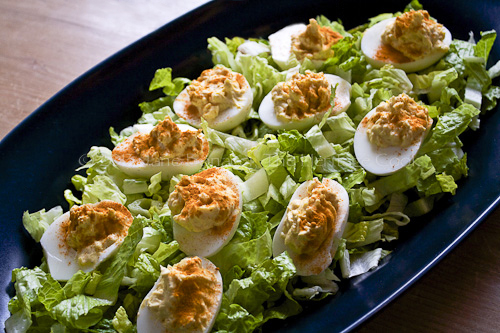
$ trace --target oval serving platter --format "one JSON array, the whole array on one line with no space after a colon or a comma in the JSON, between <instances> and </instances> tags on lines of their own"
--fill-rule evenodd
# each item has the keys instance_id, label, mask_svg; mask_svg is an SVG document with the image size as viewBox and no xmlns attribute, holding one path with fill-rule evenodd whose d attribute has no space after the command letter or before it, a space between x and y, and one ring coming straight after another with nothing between
<instances>
[{"instance_id":1,"label":"oval serving platter","mask_svg":"<svg viewBox=\"0 0 500 333\"><path fill-rule=\"evenodd\" d=\"M156 69L163 67L172 67L174 76L195 77L205 68L211 67L210 55L206 50L207 38L214 36L220 38L236 36L249 37L264 36L286 25L297 22L307 22L308 18L322 14L333 20L341 19L346 28L354 27L381 13L402 10L409 1L361 1L322 0L311 3L299 0L228 0L211 2L175 20L109 58L76 80L48 101L25 120L0 143L0 202L2 202L0 240L2 244L0 267L0 326L10 316L6 305L15 292L10 282L12 269L23 266L32 267L40 263L41 249L23 229L21 218L24 211L34 211L59 205L67 208L63 195L76 168L85 163L87 150L94 145L112 146L107 132L110 126L120 129L133 123L140 115L137 103L155 98L155 94L148 91L148 85ZM440 201L432 213L402 229L402 235L395 249L375 271L353 278L341 285L341 291L335 296L308 306L302 314L284 321L274 321L264 326L264 331L301 332L332 331L349 331L355 327L397 296L445 255L492 211L500 200L500 174L497 170L500 160L500 152L495 143L500 141L500 115L497 110L482 117L481 131L466 134L464 141L470 168L469 177L461 181L456 195ZM454 1L452 7L445 1L421 1L424 8L451 30L454 37L467 40L469 31L478 32L493 29L500 31L500 22L494 14L500 11L500 2L484 0L476 1ZM500 59L500 45L497 41L489 59Z\"/></svg>"}]
</instances>

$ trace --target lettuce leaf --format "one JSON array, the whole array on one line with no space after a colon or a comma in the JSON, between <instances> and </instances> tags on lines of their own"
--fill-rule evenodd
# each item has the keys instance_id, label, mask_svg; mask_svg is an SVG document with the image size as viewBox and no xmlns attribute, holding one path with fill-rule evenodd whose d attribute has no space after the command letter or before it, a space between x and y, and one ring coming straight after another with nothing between
<instances>
[{"instance_id":1,"label":"lettuce leaf","mask_svg":"<svg viewBox=\"0 0 500 333\"><path fill-rule=\"evenodd\" d=\"M156 70L154 77L150 83L149 90L154 90L162 88L165 95L175 96L179 94L183 90L185 85L190 83L189 79L177 77L172 80L172 68L164 68Z\"/></svg>"},{"instance_id":2,"label":"lettuce leaf","mask_svg":"<svg viewBox=\"0 0 500 333\"><path fill-rule=\"evenodd\" d=\"M291 260L285 252L279 256L272 259L268 259L264 261L246 278L232 280L227 290L224 294L222 306L214 326L215 330L246 332L250 332L267 321L273 318L278 318L283 319L301 312L302 308L288 293L286 287L296 271L294 266ZM268 304L267 309L262 305Z\"/></svg>"},{"instance_id":3,"label":"lettuce leaf","mask_svg":"<svg viewBox=\"0 0 500 333\"><path fill-rule=\"evenodd\" d=\"M446 145L455 141L457 137L467 129L470 123L475 116L479 115L480 110L469 104L465 103L458 108L439 117L437 124L432 130L429 137L424 143L419 151L419 154L424 154L443 147Z\"/></svg>"},{"instance_id":4,"label":"lettuce leaf","mask_svg":"<svg viewBox=\"0 0 500 333\"><path fill-rule=\"evenodd\" d=\"M61 206L56 206L49 210L50 211L45 211L45 209L32 213L25 211L22 218L23 225L25 228L36 242L39 242L45 231L49 226L52 222L63 214L63 210Z\"/></svg>"},{"instance_id":5,"label":"lettuce leaf","mask_svg":"<svg viewBox=\"0 0 500 333\"><path fill-rule=\"evenodd\" d=\"M134 253L136 247L142 238L143 232L143 225L142 220L135 218L129 229L127 237L124 240L117 253L113 257L108 264L107 268L102 272L103 274L102 278L96 288L94 296L101 299L105 299L114 303L118 297L118 292L122 279L125 274L125 269L128 262Z\"/></svg>"}]
</instances>

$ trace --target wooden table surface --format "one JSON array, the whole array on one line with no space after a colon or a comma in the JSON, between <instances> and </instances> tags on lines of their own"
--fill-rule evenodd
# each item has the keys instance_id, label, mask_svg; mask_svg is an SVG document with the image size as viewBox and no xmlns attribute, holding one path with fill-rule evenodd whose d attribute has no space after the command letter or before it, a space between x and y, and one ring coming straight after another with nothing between
<instances>
[{"instance_id":1,"label":"wooden table surface","mask_svg":"<svg viewBox=\"0 0 500 333\"><path fill-rule=\"evenodd\" d=\"M59 0L0 0L0 139L45 101L81 74L117 51L172 19L205 2L205 0L109 0L103 1L93 0L81 1ZM394 301L357 329L358 332L498 332L500 328L500 210L496 210L466 239L432 270Z\"/></svg>"}]
</instances>

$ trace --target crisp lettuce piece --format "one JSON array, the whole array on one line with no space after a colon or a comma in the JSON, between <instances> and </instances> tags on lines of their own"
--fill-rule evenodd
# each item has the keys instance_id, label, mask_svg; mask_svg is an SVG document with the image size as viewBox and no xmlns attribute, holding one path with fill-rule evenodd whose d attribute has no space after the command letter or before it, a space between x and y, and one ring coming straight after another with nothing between
<instances>
[{"instance_id":1,"label":"crisp lettuce piece","mask_svg":"<svg viewBox=\"0 0 500 333\"><path fill-rule=\"evenodd\" d=\"M346 37L351 36L351 34L345 30L345 29L341 21L331 21L326 17L324 15L320 15L316 17L316 20L320 26L325 26L329 27L334 31L339 32L342 36Z\"/></svg>"},{"instance_id":2,"label":"crisp lettuce piece","mask_svg":"<svg viewBox=\"0 0 500 333\"><path fill-rule=\"evenodd\" d=\"M481 57L468 57L463 60L465 67L465 72L468 77L467 80L467 85L473 87L477 90L481 91L485 91L491 84L491 79L485 67L485 59Z\"/></svg>"},{"instance_id":3,"label":"crisp lettuce piece","mask_svg":"<svg viewBox=\"0 0 500 333\"><path fill-rule=\"evenodd\" d=\"M135 252L135 248L142 238L143 232L143 224L141 219L135 218L129 229L127 237L124 240L117 253L112 258L103 272L103 275L101 280L97 286L94 296L98 298L107 300L113 303L118 299L118 292L122 279L125 274L125 269L129 260Z\"/></svg>"},{"instance_id":4,"label":"crisp lettuce piece","mask_svg":"<svg viewBox=\"0 0 500 333\"><path fill-rule=\"evenodd\" d=\"M454 39L451 44L449 48L449 52L447 54L444 58L445 62L449 64L454 67L457 72L459 76L463 76L465 71L465 66L462 60L467 57L473 57L475 52L474 51L474 44L469 42L460 40Z\"/></svg>"},{"instance_id":5,"label":"crisp lettuce piece","mask_svg":"<svg viewBox=\"0 0 500 333\"><path fill-rule=\"evenodd\" d=\"M296 183L290 175L288 175L284 181L279 189L279 191L285 201L289 201L292 196L293 195L300 184Z\"/></svg>"},{"instance_id":6,"label":"crisp lettuce piece","mask_svg":"<svg viewBox=\"0 0 500 333\"><path fill-rule=\"evenodd\" d=\"M45 211L45 209L32 213L25 211L22 218L23 225L25 228L36 242L39 242L43 234L52 222L63 214L63 210L61 206L56 206L49 210L50 211Z\"/></svg>"},{"instance_id":7,"label":"crisp lettuce piece","mask_svg":"<svg viewBox=\"0 0 500 333\"><path fill-rule=\"evenodd\" d=\"M338 115L330 117L326 120L327 129L324 129L324 135L327 140L332 143L337 144L343 144L347 141L353 139L356 129L354 123L347 113L344 112Z\"/></svg>"},{"instance_id":8,"label":"crisp lettuce piece","mask_svg":"<svg viewBox=\"0 0 500 333\"><path fill-rule=\"evenodd\" d=\"M87 178L81 175L77 175L79 174L75 175L71 178L71 182L77 191L83 191L84 187L87 183Z\"/></svg>"},{"instance_id":9,"label":"crisp lettuce piece","mask_svg":"<svg viewBox=\"0 0 500 333\"><path fill-rule=\"evenodd\" d=\"M114 317L112 320L112 324L114 329L119 333L130 333L134 332L134 326L133 324L128 317L127 313L124 307L120 306L116 312Z\"/></svg>"},{"instance_id":10,"label":"crisp lettuce piece","mask_svg":"<svg viewBox=\"0 0 500 333\"><path fill-rule=\"evenodd\" d=\"M65 199L68 203L71 209L71 207L76 204L79 205L83 204L82 203L82 200L81 200L75 196L71 190L67 189L65 190L64 191L64 197Z\"/></svg>"},{"instance_id":11,"label":"crisp lettuce piece","mask_svg":"<svg viewBox=\"0 0 500 333\"><path fill-rule=\"evenodd\" d=\"M483 97L484 97L482 105L483 110L488 111L489 111L495 108L497 104L497 101L500 97L500 87L491 85Z\"/></svg>"},{"instance_id":12,"label":"crisp lettuce piece","mask_svg":"<svg viewBox=\"0 0 500 333\"><path fill-rule=\"evenodd\" d=\"M171 108L173 104L173 100L174 100L172 96L164 96L149 102L143 102L139 104L139 107L143 114L143 115L156 112L163 108L167 106Z\"/></svg>"},{"instance_id":13,"label":"crisp lettuce piece","mask_svg":"<svg viewBox=\"0 0 500 333\"><path fill-rule=\"evenodd\" d=\"M436 178L441 188L442 192L448 192L454 195L457 188L458 187L454 180L453 176L442 173L443 174L438 174L437 173Z\"/></svg>"},{"instance_id":14,"label":"crisp lettuce piece","mask_svg":"<svg viewBox=\"0 0 500 333\"><path fill-rule=\"evenodd\" d=\"M151 210L155 208L160 210L163 206L163 203L161 201L155 200L148 198L141 198L135 200L127 205L127 207L132 214L132 215L136 217L141 215L147 218L151 218L152 214Z\"/></svg>"},{"instance_id":15,"label":"crisp lettuce piece","mask_svg":"<svg viewBox=\"0 0 500 333\"><path fill-rule=\"evenodd\" d=\"M456 69L454 67L444 70L439 70L433 71L429 73L419 74L413 73L408 75L409 80L412 82L414 91L419 94L427 94L431 102L433 102L440 99L443 89L448 87L451 83L458 79L459 75Z\"/></svg>"},{"instance_id":16,"label":"crisp lettuce piece","mask_svg":"<svg viewBox=\"0 0 500 333\"><path fill-rule=\"evenodd\" d=\"M349 278L363 274L374 268L378 266L379 262L383 256L383 252L381 248L376 248L374 250L359 254L351 254L349 257L349 263L348 274L349 275L345 276L343 271L344 277L350 277Z\"/></svg>"},{"instance_id":17,"label":"crisp lettuce piece","mask_svg":"<svg viewBox=\"0 0 500 333\"><path fill-rule=\"evenodd\" d=\"M277 154L272 156L267 157L260 161L261 165L265 170L271 183L276 187L280 187L286 178L288 174L287 170L283 164L283 158L286 154L280 151L281 154Z\"/></svg>"},{"instance_id":18,"label":"crisp lettuce piece","mask_svg":"<svg viewBox=\"0 0 500 333\"><path fill-rule=\"evenodd\" d=\"M430 158L426 155L425 155L418 158L404 168L389 176L381 178L369 185L374 187L377 193L381 196L385 196L397 192L402 192L416 186L419 180L428 178L435 173L435 169Z\"/></svg>"},{"instance_id":19,"label":"crisp lettuce piece","mask_svg":"<svg viewBox=\"0 0 500 333\"><path fill-rule=\"evenodd\" d=\"M9 305L9 310L13 315L5 322L5 327L8 332L26 332L32 324L32 308L39 304L38 297L38 292L47 279L48 274L37 267L31 270L26 268L14 269L12 273L12 279L17 296L10 300Z\"/></svg>"},{"instance_id":20,"label":"crisp lettuce piece","mask_svg":"<svg viewBox=\"0 0 500 333\"><path fill-rule=\"evenodd\" d=\"M112 302L108 300L97 298L85 295L76 295L76 296L62 301L55 306L52 311L56 319L63 325L77 329L86 329L96 324L101 320L104 313L108 306L112 305Z\"/></svg>"},{"instance_id":21,"label":"crisp lettuce piece","mask_svg":"<svg viewBox=\"0 0 500 333\"><path fill-rule=\"evenodd\" d=\"M179 244L175 241L173 241L167 244L165 243L160 243L155 253L153 253L153 258L159 263L165 266L165 261L179 251Z\"/></svg>"},{"instance_id":22,"label":"crisp lettuce piece","mask_svg":"<svg viewBox=\"0 0 500 333\"><path fill-rule=\"evenodd\" d=\"M355 171L351 173L346 174L340 181L343 187L347 190L348 190L355 186L363 183L366 177L366 171L362 168L360 168Z\"/></svg>"},{"instance_id":23,"label":"crisp lettuce piece","mask_svg":"<svg viewBox=\"0 0 500 333\"><path fill-rule=\"evenodd\" d=\"M296 270L291 260L286 253L272 259L268 259L261 263L248 277L231 281L228 289L224 294L222 307L216 320L214 328L221 331L227 331L250 332L270 319L277 318L283 319L301 312L302 308L291 296L285 289ZM285 300L278 305L275 303L284 296ZM262 305L268 304L267 309Z\"/></svg>"},{"instance_id":24,"label":"crisp lettuce piece","mask_svg":"<svg viewBox=\"0 0 500 333\"><path fill-rule=\"evenodd\" d=\"M413 0L405 7L404 12L407 12L413 10L417 11L418 10L422 10L423 8L423 7L418 0Z\"/></svg>"},{"instance_id":25,"label":"crisp lettuce piece","mask_svg":"<svg viewBox=\"0 0 500 333\"><path fill-rule=\"evenodd\" d=\"M171 117L169 118L176 123L181 124L188 124L184 119L179 117L172 111L171 106L166 106L154 111L149 113L145 113L138 119L137 124L139 125L134 125L130 131L126 128L120 132L120 136L125 136L125 135L129 136L138 130L139 130L138 126L143 125L150 125L154 126L158 124L158 122L163 120L167 117ZM130 133L132 129L134 132Z\"/></svg>"},{"instance_id":26,"label":"crisp lettuce piece","mask_svg":"<svg viewBox=\"0 0 500 333\"><path fill-rule=\"evenodd\" d=\"M220 251L215 255L210 258L216 265L220 269L223 276L227 275L230 271L232 267L238 267L242 269L246 269L257 266L263 261L272 255L272 238L268 228L267 217L267 212L254 213L246 211L242 213L239 226L232 240Z\"/></svg>"},{"instance_id":27,"label":"crisp lettuce piece","mask_svg":"<svg viewBox=\"0 0 500 333\"><path fill-rule=\"evenodd\" d=\"M110 200L121 203L121 204L125 204L127 200L127 196L123 193L115 182L110 178L106 176L102 175L98 175L92 178L92 183L87 183L84 188L82 199L83 204L94 203L104 200Z\"/></svg>"},{"instance_id":28,"label":"crisp lettuce piece","mask_svg":"<svg viewBox=\"0 0 500 333\"><path fill-rule=\"evenodd\" d=\"M154 90L162 88L165 95L174 96L178 95L184 88L185 85L190 83L189 79L179 77L172 79L172 68L161 68L163 69L158 69L155 73L154 77L150 83L149 90Z\"/></svg>"},{"instance_id":29,"label":"crisp lettuce piece","mask_svg":"<svg viewBox=\"0 0 500 333\"><path fill-rule=\"evenodd\" d=\"M263 261L251 274L248 278L237 280L233 280L230 284L228 290L224 293L232 303L239 304L252 313L263 312L263 303L267 301L275 301L282 296L279 291L284 291L289 280L296 272L295 267L288 255L283 254L277 257Z\"/></svg>"},{"instance_id":30,"label":"crisp lettuce piece","mask_svg":"<svg viewBox=\"0 0 500 333\"><path fill-rule=\"evenodd\" d=\"M331 47L334 52L334 56L326 60L321 68L324 73L339 74L338 70L345 72L350 72L352 76L356 81L362 78L366 71L368 66L364 56L361 50L361 46L362 33L356 32L351 36L347 36L338 41L338 42Z\"/></svg>"},{"instance_id":31,"label":"crisp lettuce piece","mask_svg":"<svg viewBox=\"0 0 500 333\"><path fill-rule=\"evenodd\" d=\"M309 141L301 133L296 130L291 130L279 134L277 138L278 142L278 146L280 150L285 151L292 154L308 154L313 152L313 149Z\"/></svg>"},{"instance_id":32,"label":"crisp lettuce piece","mask_svg":"<svg viewBox=\"0 0 500 333\"><path fill-rule=\"evenodd\" d=\"M231 53L236 54L238 47L245 42L245 39L240 37L227 38L226 36L225 40L226 44L228 47Z\"/></svg>"},{"instance_id":33,"label":"crisp lettuce piece","mask_svg":"<svg viewBox=\"0 0 500 333\"><path fill-rule=\"evenodd\" d=\"M256 110L262 100L272 89L278 82L285 81L286 77L286 72L280 72L269 64L268 60L265 58L252 56L248 55L238 54L235 60L241 74L243 74L252 88L254 98L253 105Z\"/></svg>"},{"instance_id":34,"label":"crisp lettuce piece","mask_svg":"<svg viewBox=\"0 0 500 333\"><path fill-rule=\"evenodd\" d=\"M123 193L126 195L142 193L146 193L148 190L148 185L146 180L144 179L124 179L123 186Z\"/></svg>"},{"instance_id":35,"label":"crisp lettuce piece","mask_svg":"<svg viewBox=\"0 0 500 333\"><path fill-rule=\"evenodd\" d=\"M132 272L128 275L126 280L127 284L131 283L130 288L135 290L142 294L146 294L152 287L160 275L160 265L156 259L151 255L147 253L141 253L133 265Z\"/></svg>"},{"instance_id":36,"label":"crisp lettuce piece","mask_svg":"<svg viewBox=\"0 0 500 333\"><path fill-rule=\"evenodd\" d=\"M413 87L412 83L406 74L403 70L394 68L392 65L384 65L380 70L374 69L367 73L364 78L364 82L360 85L366 90L377 89L383 88L392 91L393 94L396 95L403 93L409 93Z\"/></svg>"},{"instance_id":37,"label":"crisp lettuce piece","mask_svg":"<svg viewBox=\"0 0 500 333\"><path fill-rule=\"evenodd\" d=\"M208 49L212 54L212 62L215 64L220 64L233 70L239 72L239 66L235 62L235 55L231 51L226 43L223 42L216 37L212 37L207 39L208 45Z\"/></svg>"},{"instance_id":38,"label":"crisp lettuce piece","mask_svg":"<svg viewBox=\"0 0 500 333\"><path fill-rule=\"evenodd\" d=\"M348 249L362 246L374 243L381 240L382 238L381 234L384 228L384 221L381 217L380 219L375 219L371 221L363 221L356 223L349 223L348 221L346 228L342 237L346 240L346 245Z\"/></svg>"},{"instance_id":39,"label":"crisp lettuce piece","mask_svg":"<svg viewBox=\"0 0 500 333\"><path fill-rule=\"evenodd\" d=\"M317 275L301 277L302 282L306 283L307 286L303 288L294 288L293 293L294 298L301 300L321 299L329 295L337 293L339 288L335 281L340 281L340 279L335 275L331 269L327 268L324 271Z\"/></svg>"},{"instance_id":40,"label":"crisp lettuce piece","mask_svg":"<svg viewBox=\"0 0 500 333\"><path fill-rule=\"evenodd\" d=\"M76 170L78 171L86 168L87 178L86 185L92 183L94 176L95 178L97 175L109 177L118 187L121 187L124 179L129 178L126 174L121 171L113 162L112 157L111 150L105 147L99 147L94 146L90 150L87 155L89 159L86 164Z\"/></svg>"},{"instance_id":41,"label":"crisp lettuce piece","mask_svg":"<svg viewBox=\"0 0 500 333\"><path fill-rule=\"evenodd\" d=\"M352 173L357 171L361 167L355 157L348 151L342 151L330 157L320 159L314 172L321 173L332 173L336 172L343 173Z\"/></svg>"},{"instance_id":42,"label":"crisp lettuce piece","mask_svg":"<svg viewBox=\"0 0 500 333\"><path fill-rule=\"evenodd\" d=\"M464 103L458 108L439 117L437 124L431 131L430 136L422 146L418 154L424 154L435 150L441 148L455 140L461 133L467 129L474 116L478 116L481 111L469 104Z\"/></svg>"},{"instance_id":43,"label":"crisp lettuce piece","mask_svg":"<svg viewBox=\"0 0 500 333\"><path fill-rule=\"evenodd\" d=\"M142 238L135 248L135 256L137 256L143 252L154 253L158 248L162 239L162 235L160 231L150 226L145 226L143 229L143 234Z\"/></svg>"},{"instance_id":44,"label":"crisp lettuce piece","mask_svg":"<svg viewBox=\"0 0 500 333\"><path fill-rule=\"evenodd\" d=\"M318 125L314 125L305 135L305 138L310 142L313 149L317 152L319 156L323 158L327 158L335 154L335 150L325 137L322 132Z\"/></svg>"},{"instance_id":45,"label":"crisp lettuce piece","mask_svg":"<svg viewBox=\"0 0 500 333\"><path fill-rule=\"evenodd\" d=\"M85 329L95 324L101 320L104 312L112 302L89 296L83 295L83 293L91 293L93 290L92 286L99 278L98 274L78 272L62 287L59 282L55 281L50 274L43 272L40 268L29 269L23 268L14 270L13 275L17 296L9 304L9 309L14 315L6 321L6 327L8 332L25 332L32 325L32 316L36 317L37 328L41 329L45 326L51 326L55 320L70 328Z\"/></svg>"},{"instance_id":46,"label":"crisp lettuce piece","mask_svg":"<svg viewBox=\"0 0 500 333\"><path fill-rule=\"evenodd\" d=\"M375 107L379 105L382 102L387 100L393 96L393 92L385 88L377 89L372 89L366 92L358 83L353 83L351 90L351 98L354 102L352 103L347 112L350 117L356 125L360 123L364 116Z\"/></svg>"},{"instance_id":47,"label":"crisp lettuce piece","mask_svg":"<svg viewBox=\"0 0 500 333\"><path fill-rule=\"evenodd\" d=\"M496 38L496 33L493 29L489 31L481 32L481 38L477 43L474 48L474 54L475 56L483 58L486 62L487 60Z\"/></svg>"},{"instance_id":48,"label":"crisp lettuce piece","mask_svg":"<svg viewBox=\"0 0 500 333\"><path fill-rule=\"evenodd\" d=\"M209 127L207 122L202 118L202 126L204 134L211 143L228 149L243 156L247 156L248 152L258 144L254 141L253 141L235 136L215 130Z\"/></svg>"},{"instance_id":49,"label":"crisp lettuce piece","mask_svg":"<svg viewBox=\"0 0 500 333\"><path fill-rule=\"evenodd\" d=\"M265 169L261 168L251 176L241 185L242 189L242 194L245 202L251 201L266 193L269 185L268 177Z\"/></svg>"},{"instance_id":50,"label":"crisp lettuce piece","mask_svg":"<svg viewBox=\"0 0 500 333\"><path fill-rule=\"evenodd\" d=\"M152 196L156 194L160 191L162 187L161 183L162 179L162 175L161 172L159 172L150 177L150 185L149 183L147 194L148 196Z\"/></svg>"}]
</instances>

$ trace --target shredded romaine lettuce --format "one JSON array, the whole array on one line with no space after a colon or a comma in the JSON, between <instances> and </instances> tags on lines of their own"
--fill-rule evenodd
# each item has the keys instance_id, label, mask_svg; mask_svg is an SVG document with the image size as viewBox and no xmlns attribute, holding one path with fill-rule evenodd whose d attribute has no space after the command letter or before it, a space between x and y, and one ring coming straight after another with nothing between
<instances>
[{"instance_id":1,"label":"shredded romaine lettuce","mask_svg":"<svg viewBox=\"0 0 500 333\"><path fill-rule=\"evenodd\" d=\"M458 189L457 181L468 175L467 154L463 152L459 136L468 129L479 129L481 112L495 109L500 89L491 82L500 75L500 61L487 70L486 65L497 34L493 31L482 32L478 41L454 40L444 58L424 71L408 74L390 65L375 69L367 63L360 46L364 30L382 20L402 13L384 13L370 19L366 24L347 31L341 21L331 21L323 15L316 18L320 25L329 27L345 37L331 47L335 54L318 66L307 60L293 70L310 70L339 75L351 83L351 105L346 112L333 116L328 113L321 122L303 133L296 130L272 130L263 125L256 111L265 95L279 82L284 81L291 72L280 70L266 51L258 55L242 54L237 47L247 41L239 36L223 41L215 37L207 39L214 65L221 64L244 75L254 94L253 108L248 119L228 133L213 130L203 118L201 127L211 146L210 154L202 169L218 166L228 169L241 179L243 206L240 223L233 238L217 253L208 259L216 264L223 276L224 292L222 305L213 330L224 332L252 332L272 318L284 319L302 312L301 302L321 299L339 291L338 281L363 274L377 267L399 238L399 229L410 223L410 218L429 213L442 195L454 195ZM12 271L16 295L9 303L10 317L5 324L8 332L44 331L65 332L75 330L134 332L137 312L141 302L160 274L160 266L173 265L185 257L173 235L171 213L166 201L183 175L176 175L169 180L162 180L161 172L145 179L131 177L122 172L113 161L110 148L93 146L87 155L88 159L71 181L72 187L63 194L69 205L111 200L125 204L135 218L128 235L115 255L91 273L79 272L64 284L51 278L46 263L32 269L22 268ZM273 258L272 239L294 192L301 183L315 177L335 179L347 190L349 197L349 219L332 264L319 275L297 278L294 263L286 253ZM374 176L361 167L354 154L353 141L357 126L365 115L380 103L402 92L412 95L429 110L433 125L416 158L404 168L388 176ZM140 126L153 125L168 116L177 124L186 123L172 111L173 100L191 81L186 78L172 78L172 68L157 69L149 90L161 89L165 96L139 104L142 114L135 125L117 131L110 129L111 142L116 145L137 131ZM64 212L59 206L47 211L25 212L22 219L25 228L37 243L49 225ZM423 9L419 1L413 0L403 11ZM267 40L259 38L258 42L267 45Z\"/></svg>"}]
</instances>

